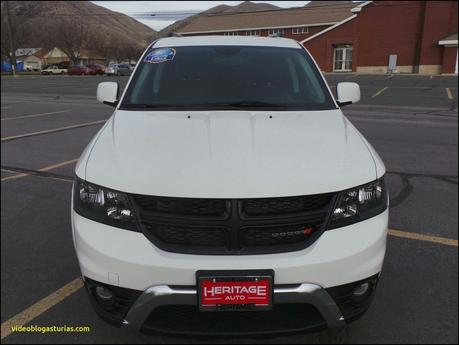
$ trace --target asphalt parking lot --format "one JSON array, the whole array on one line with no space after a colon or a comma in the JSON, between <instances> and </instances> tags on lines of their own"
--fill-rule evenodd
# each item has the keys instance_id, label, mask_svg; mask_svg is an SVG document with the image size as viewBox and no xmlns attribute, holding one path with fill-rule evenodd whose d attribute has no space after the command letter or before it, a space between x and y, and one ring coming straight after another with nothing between
<instances>
[{"instance_id":1,"label":"asphalt parking lot","mask_svg":"<svg viewBox=\"0 0 459 345\"><path fill-rule=\"evenodd\" d=\"M98 318L91 308L78 278L80 273L73 247L70 223L70 195L75 162L89 141L111 114L113 108L97 103L95 99L96 86L100 81L116 80L124 87L127 77L21 76L17 78L1 76L1 298L2 343L214 343L215 340L164 337L130 333L112 327ZM383 273L374 303L366 315L350 326L350 343L458 343L458 99L457 76L373 76L349 74L330 74L326 76L333 91L338 81L355 81L361 85L362 101L358 104L345 107L343 111L373 145L385 162L391 201L390 218L391 231ZM11 333L10 324L22 324L44 326L90 326L90 333ZM260 340L248 339L226 339L217 341L224 343L317 343L318 336L313 334Z\"/></svg>"}]
</instances>

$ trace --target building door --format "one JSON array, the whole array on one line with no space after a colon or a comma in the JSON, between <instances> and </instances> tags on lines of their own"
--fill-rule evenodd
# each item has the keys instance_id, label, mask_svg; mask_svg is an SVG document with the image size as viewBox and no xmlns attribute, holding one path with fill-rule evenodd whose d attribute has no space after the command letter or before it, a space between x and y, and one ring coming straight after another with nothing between
<instances>
[{"instance_id":1,"label":"building door","mask_svg":"<svg viewBox=\"0 0 459 345\"><path fill-rule=\"evenodd\" d=\"M333 70L336 71L352 71L352 45L346 45L342 46L336 46L334 49L334 66Z\"/></svg>"}]
</instances>

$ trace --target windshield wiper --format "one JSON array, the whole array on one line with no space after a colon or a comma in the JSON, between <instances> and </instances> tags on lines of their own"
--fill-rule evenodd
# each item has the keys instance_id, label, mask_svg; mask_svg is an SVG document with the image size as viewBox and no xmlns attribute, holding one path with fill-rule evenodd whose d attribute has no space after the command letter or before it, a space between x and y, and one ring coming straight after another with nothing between
<instances>
[{"instance_id":1,"label":"windshield wiper","mask_svg":"<svg viewBox=\"0 0 459 345\"><path fill-rule=\"evenodd\" d=\"M191 109L195 108L204 109L209 109L242 108L274 108L285 107L284 105L272 103L258 101L254 101L242 100L244 101L230 102L220 102L208 103L174 104L125 104L121 106L121 109L146 109L169 108L181 108Z\"/></svg>"},{"instance_id":2,"label":"windshield wiper","mask_svg":"<svg viewBox=\"0 0 459 345\"><path fill-rule=\"evenodd\" d=\"M240 107L284 107L284 105L280 104L266 102L258 101L251 101L243 100L245 101L241 101L228 104L231 106Z\"/></svg>"},{"instance_id":3,"label":"windshield wiper","mask_svg":"<svg viewBox=\"0 0 459 345\"><path fill-rule=\"evenodd\" d=\"M258 101L254 101L242 100L244 101L228 102L203 103L194 104L190 104L190 107L198 107L203 108L201 107L218 108L224 108L228 107L233 108L248 108L265 107L274 108L285 107L284 105L272 103Z\"/></svg>"},{"instance_id":4,"label":"windshield wiper","mask_svg":"<svg viewBox=\"0 0 459 345\"><path fill-rule=\"evenodd\" d=\"M121 109L151 109L167 107L173 107L176 105L160 104L123 104L121 107Z\"/></svg>"}]
</instances>

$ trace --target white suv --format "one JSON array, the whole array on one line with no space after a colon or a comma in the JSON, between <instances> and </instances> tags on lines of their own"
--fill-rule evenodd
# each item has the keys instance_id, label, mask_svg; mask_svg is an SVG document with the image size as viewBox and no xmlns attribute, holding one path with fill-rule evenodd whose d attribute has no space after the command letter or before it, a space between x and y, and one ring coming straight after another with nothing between
<instances>
[{"instance_id":1,"label":"white suv","mask_svg":"<svg viewBox=\"0 0 459 345\"><path fill-rule=\"evenodd\" d=\"M335 100L314 60L297 41L281 38L203 36L163 38L152 43L142 56L121 97L117 82L99 83L97 100L115 107L114 113L84 151L77 165L72 204L72 223L75 248L90 300L99 316L114 324L138 330L177 334L214 335L248 335L338 329L365 313L373 297L385 255L388 220L388 198L384 180L385 168L378 154L342 113L339 107L360 100L359 86L354 83L339 83Z\"/></svg>"}]
</instances>

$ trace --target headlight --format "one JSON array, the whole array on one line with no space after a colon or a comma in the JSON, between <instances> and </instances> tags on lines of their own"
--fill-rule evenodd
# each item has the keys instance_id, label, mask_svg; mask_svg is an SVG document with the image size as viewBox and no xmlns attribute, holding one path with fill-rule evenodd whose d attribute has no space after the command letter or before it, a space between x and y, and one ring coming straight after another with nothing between
<instances>
[{"instance_id":1,"label":"headlight","mask_svg":"<svg viewBox=\"0 0 459 345\"><path fill-rule=\"evenodd\" d=\"M331 229L341 227L359 222L382 213L388 207L388 198L383 178L377 180L367 184L341 192L338 196L337 201L330 218L327 229Z\"/></svg>"},{"instance_id":2,"label":"headlight","mask_svg":"<svg viewBox=\"0 0 459 345\"><path fill-rule=\"evenodd\" d=\"M90 183L77 178L74 184L74 210L83 217L112 226L129 230L138 231L137 223L135 218L134 211L126 194L104 188Z\"/></svg>"}]
</instances>

